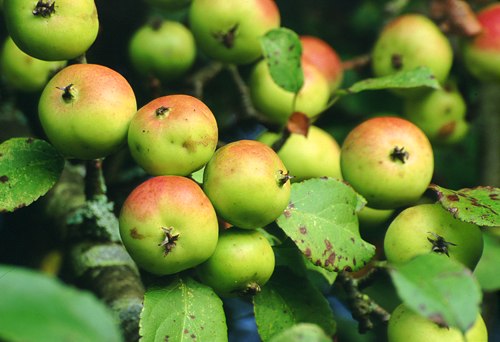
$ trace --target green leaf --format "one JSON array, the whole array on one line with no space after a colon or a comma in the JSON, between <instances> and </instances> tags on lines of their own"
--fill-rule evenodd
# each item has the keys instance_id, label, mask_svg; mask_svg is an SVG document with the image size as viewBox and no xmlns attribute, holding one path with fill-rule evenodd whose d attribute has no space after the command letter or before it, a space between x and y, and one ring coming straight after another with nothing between
<instances>
[{"instance_id":1,"label":"green leaf","mask_svg":"<svg viewBox=\"0 0 500 342\"><path fill-rule=\"evenodd\" d=\"M304 76L301 64L302 46L299 37L294 31L283 27L268 31L261 39L261 45L263 50L263 54L267 62L271 76L275 83L286 91L297 93L302 87L304 80Z\"/></svg>"},{"instance_id":2,"label":"green leaf","mask_svg":"<svg viewBox=\"0 0 500 342\"><path fill-rule=\"evenodd\" d=\"M140 334L142 337L141 342L156 341L227 341L227 327L221 299L214 293L212 289L188 277L184 278L175 276L170 283L156 285L147 289L144 300L144 308L141 314Z\"/></svg>"},{"instance_id":3,"label":"green leaf","mask_svg":"<svg viewBox=\"0 0 500 342\"><path fill-rule=\"evenodd\" d=\"M89 292L73 288L63 284L56 279L31 270L7 266L0 266L0 340L48 342L59 341L122 341L117 321L109 309L102 304L96 297Z\"/></svg>"},{"instance_id":4,"label":"green leaf","mask_svg":"<svg viewBox=\"0 0 500 342\"><path fill-rule=\"evenodd\" d=\"M458 219L467 222L486 227L491 227L500 226L500 188L489 186L480 186L473 188L467 188L456 191L447 189L434 184L430 184L429 188L436 192L441 205L451 213Z\"/></svg>"},{"instance_id":5,"label":"green leaf","mask_svg":"<svg viewBox=\"0 0 500 342\"><path fill-rule=\"evenodd\" d=\"M331 342L331 338L326 335L322 329L318 326L314 324L308 323L300 323L286 330L271 338L270 342Z\"/></svg>"},{"instance_id":6,"label":"green leaf","mask_svg":"<svg viewBox=\"0 0 500 342\"><path fill-rule=\"evenodd\" d=\"M439 83L435 78L430 68L426 67L418 67L415 69L406 71L402 71L386 76L375 78L366 79L355 83L345 90L338 90L339 95L346 95L367 90L396 89L401 89L423 87L427 87L435 89L440 89L441 87Z\"/></svg>"},{"instance_id":7,"label":"green leaf","mask_svg":"<svg viewBox=\"0 0 500 342\"><path fill-rule=\"evenodd\" d=\"M254 297L254 306L255 316L259 334L263 341L267 341L276 335L293 326L300 323L314 323L321 327L329 336L333 336L336 330L336 324L330 307L328 302L321 292L311 285L307 279L293 274L289 268L283 267L277 267L272 277L266 285L262 287L262 291Z\"/></svg>"},{"instance_id":8,"label":"green leaf","mask_svg":"<svg viewBox=\"0 0 500 342\"><path fill-rule=\"evenodd\" d=\"M498 228L491 228L497 232L488 231L483 234L484 246L483 253L479 262L474 271L474 273L484 291L495 291L500 290L500 273L498 270L498 263L500 259L500 238L499 233L500 227Z\"/></svg>"},{"instance_id":9,"label":"green leaf","mask_svg":"<svg viewBox=\"0 0 500 342\"><path fill-rule=\"evenodd\" d=\"M367 202L355 192L351 187L340 181L332 178L316 178L293 184L290 202L284 212L277 220L277 224L294 242L304 255L316 265L332 271L347 270L358 270L368 263L375 253L375 247L360 238L357 211Z\"/></svg>"},{"instance_id":10,"label":"green leaf","mask_svg":"<svg viewBox=\"0 0 500 342\"><path fill-rule=\"evenodd\" d=\"M0 212L5 211L11 211L28 205L47 193L58 180L62 172L64 165L64 159L50 144L43 140L28 138L12 138L0 144Z\"/></svg>"},{"instance_id":11,"label":"green leaf","mask_svg":"<svg viewBox=\"0 0 500 342\"><path fill-rule=\"evenodd\" d=\"M400 297L407 306L413 310L441 325L445 325L456 328L465 333L474 323L479 313L479 308L482 298L482 294L479 284L468 268L443 254L430 253L418 256L406 263L389 269L392 280Z\"/></svg>"}]
</instances>

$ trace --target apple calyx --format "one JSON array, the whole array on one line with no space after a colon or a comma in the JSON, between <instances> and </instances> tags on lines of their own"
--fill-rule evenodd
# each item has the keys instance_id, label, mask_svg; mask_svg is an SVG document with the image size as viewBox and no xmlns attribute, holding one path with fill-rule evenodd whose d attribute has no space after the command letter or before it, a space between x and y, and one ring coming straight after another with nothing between
<instances>
[{"instance_id":1,"label":"apple calyx","mask_svg":"<svg viewBox=\"0 0 500 342\"><path fill-rule=\"evenodd\" d=\"M278 183L280 187L284 186L286 183L287 182L291 180L294 176L289 174L289 172L285 173L283 170L279 170L278 173Z\"/></svg>"},{"instance_id":2,"label":"apple calyx","mask_svg":"<svg viewBox=\"0 0 500 342\"><path fill-rule=\"evenodd\" d=\"M403 56L400 54L393 54L391 57L391 64L395 70L401 70L403 67Z\"/></svg>"},{"instance_id":3,"label":"apple calyx","mask_svg":"<svg viewBox=\"0 0 500 342\"><path fill-rule=\"evenodd\" d=\"M427 239L432 245L432 251L437 253L446 254L449 258L449 249L448 251L449 246L457 246L457 244L447 241L441 236L433 232L427 232L432 235L436 238L434 239L427 237Z\"/></svg>"},{"instance_id":4,"label":"apple calyx","mask_svg":"<svg viewBox=\"0 0 500 342\"><path fill-rule=\"evenodd\" d=\"M215 33L214 36L217 40L223 44L226 48L231 49L234 45L234 41L236 37L236 32L238 28L239 24L237 23L226 32L223 32Z\"/></svg>"},{"instance_id":5,"label":"apple calyx","mask_svg":"<svg viewBox=\"0 0 500 342\"><path fill-rule=\"evenodd\" d=\"M176 245L176 241L178 240L179 236L179 234L172 234L173 227L161 227L162 231L166 234L164 240L157 246L165 248L164 249L164 256L168 255Z\"/></svg>"},{"instance_id":6,"label":"apple calyx","mask_svg":"<svg viewBox=\"0 0 500 342\"><path fill-rule=\"evenodd\" d=\"M163 22L162 18L156 17L158 18L154 18L151 22L150 25L153 30L153 31L157 31L162 27L163 23Z\"/></svg>"},{"instance_id":7,"label":"apple calyx","mask_svg":"<svg viewBox=\"0 0 500 342\"><path fill-rule=\"evenodd\" d=\"M398 160L402 162L404 164L409 158L409 153L403 149L405 148L403 147L400 148L397 146L396 145L390 155L391 160L394 161Z\"/></svg>"},{"instance_id":8,"label":"apple calyx","mask_svg":"<svg viewBox=\"0 0 500 342\"><path fill-rule=\"evenodd\" d=\"M74 99L75 95L75 88L74 88L72 83L64 87L55 87L58 89L63 91L62 95L61 96L65 102L68 102Z\"/></svg>"},{"instance_id":9,"label":"apple calyx","mask_svg":"<svg viewBox=\"0 0 500 342\"><path fill-rule=\"evenodd\" d=\"M241 294L244 295L249 296L253 296L257 294L261 291L261 289L260 285L255 282L250 282L246 287L245 289L241 291Z\"/></svg>"},{"instance_id":10,"label":"apple calyx","mask_svg":"<svg viewBox=\"0 0 500 342\"><path fill-rule=\"evenodd\" d=\"M44 18L50 17L54 12L55 14L55 1L50 1L50 0L46 2L42 0L39 0L35 6L35 7L31 13L35 16L40 16Z\"/></svg>"},{"instance_id":11,"label":"apple calyx","mask_svg":"<svg viewBox=\"0 0 500 342\"><path fill-rule=\"evenodd\" d=\"M168 117L172 109L171 107L159 106L155 111L155 113L157 117L162 119Z\"/></svg>"}]
</instances>

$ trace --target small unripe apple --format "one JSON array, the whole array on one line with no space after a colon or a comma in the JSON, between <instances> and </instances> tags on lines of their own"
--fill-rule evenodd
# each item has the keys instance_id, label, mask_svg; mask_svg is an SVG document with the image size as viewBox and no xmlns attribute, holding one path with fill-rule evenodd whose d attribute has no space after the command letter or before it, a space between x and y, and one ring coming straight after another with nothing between
<instances>
[{"instance_id":1,"label":"small unripe apple","mask_svg":"<svg viewBox=\"0 0 500 342\"><path fill-rule=\"evenodd\" d=\"M203 189L212 202L219 216L229 223L238 227L250 229L263 227L274 221L283 211L289 203L291 191L291 186L288 180L288 171L278 155L269 147L261 142L250 140L238 140L225 145L217 150L212 158L207 164L204 171Z\"/></svg>"},{"instance_id":2,"label":"small unripe apple","mask_svg":"<svg viewBox=\"0 0 500 342\"><path fill-rule=\"evenodd\" d=\"M99 24L97 11L94 0L41 0L37 1L15 0L5 0L4 7L4 18L9 33L17 46L26 53L38 59L55 61L73 59L84 54L94 42L98 34Z\"/></svg>"},{"instance_id":3,"label":"small unripe apple","mask_svg":"<svg viewBox=\"0 0 500 342\"><path fill-rule=\"evenodd\" d=\"M98 64L75 64L66 67L53 76L46 85L40 97L38 106L39 118L43 129L49 141L64 155L69 158L88 159L103 158L117 151L126 144L127 134L130 122L137 110L135 94L127 80L120 74L112 69Z\"/></svg>"},{"instance_id":4,"label":"small unripe apple","mask_svg":"<svg viewBox=\"0 0 500 342\"><path fill-rule=\"evenodd\" d=\"M431 180L434 168L433 150L427 137L418 127L409 121L398 117L375 117L364 121L352 129L342 144L340 160L342 176L358 192L367 199L367 205L375 209L393 209L413 204L423 195Z\"/></svg>"},{"instance_id":5,"label":"small unripe apple","mask_svg":"<svg viewBox=\"0 0 500 342\"><path fill-rule=\"evenodd\" d=\"M249 88L252 101L257 110L259 110L265 118L271 122L281 124L285 124L294 111L304 113L307 117L312 118L321 113L326 108L330 95L330 89L327 81L325 77L316 67L309 63L304 61L302 64L304 75L304 82L294 102L295 94L285 90L275 83L271 75L266 61L262 60L256 64L250 75Z\"/></svg>"},{"instance_id":6,"label":"small unripe apple","mask_svg":"<svg viewBox=\"0 0 500 342\"><path fill-rule=\"evenodd\" d=\"M498 24L500 21L500 4L493 3L479 11L476 16L483 30L478 35L464 40L462 53L465 65L469 72L480 80L485 81L500 81L500 50L500 27Z\"/></svg>"},{"instance_id":7,"label":"small unripe apple","mask_svg":"<svg viewBox=\"0 0 500 342\"><path fill-rule=\"evenodd\" d=\"M218 222L216 214L212 205L198 184L189 178L178 176L159 176L148 179L133 190L126 199L121 209L119 217L119 225L121 237L124 245L134 261L143 269L151 273L159 275L173 274L198 265L208 259L215 250L218 238Z\"/></svg>"},{"instance_id":8,"label":"small unripe apple","mask_svg":"<svg viewBox=\"0 0 500 342\"><path fill-rule=\"evenodd\" d=\"M456 218L438 203L422 204L407 208L397 215L388 227L384 240L384 249L387 260L392 263L403 263L410 260L418 255L432 253L437 253L455 260L463 264L471 270L475 268L481 257L483 249L483 239L481 229L476 225L462 221Z\"/></svg>"},{"instance_id":9,"label":"small unripe apple","mask_svg":"<svg viewBox=\"0 0 500 342\"><path fill-rule=\"evenodd\" d=\"M217 122L211 110L201 101L189 95L177 94L159 97L151 101L138 110L132 119L128 133L128 144L132 156L139 165L148 173L154 175L179 175L186 176L195 171L200 169L210 160L217 146L218 136Z\"/></svg>"},{"instance_id":10,"label":"small unripe apple","mask_svg":"<svg viewBox=\"0 0 500 342\"><path fill-rule=\"evenodd\" d=\"M142 26L135 31L130 40L129 45L129 56L134 69L144 76L153 76L163 81L167 81L177 79L188 71L194 63L196 56L196 48L194 39L190 30L179 22L159 19Z\"/></svg>"},{"instance_id":11,"label":"small unripe apple","mask_svg":"<svg viewBox=\"0 0 500 342\"><path fill-rule=\"evenodd\" d=\"M275 267L275 259L274 252L269 242L264 235L257 230L246 230L235 228L230 228L221 232L215 251L206 261L196 267L197 274L203 283L212 287L217 294L226 297L232 297L240 295L253 295L261 291L261 287L265 285L272 275Z\"/></svg>"},{"instance_id":12,"label":"small unripe apple","mask_svg":"<svg viewBox=\"0 0 500 342\"><path fill-rule=\"evenodd\" d=\"M327 132L316 126L310 126L308 130L307 137L301 134L293 133L287 139L285 143L278 152L278 155L292 176L292 182L298 182L307 179L317 177L331 177L341 179L340 164L340 147L336 140ZM280 135L269 131L265 131L256 139L270 146L279 139Z\"/></svg>"},{"instance_id":13,"label":"small unripe apple","mask_svg":"<svg viewBox=\"0 0 500 342\"><path fill-rule=\"evenodd\" d=\"M324 75L328 82L330 89L330 94L336 91L341 84L343 79L343 69L342 62L339 56L332 46L325 41L315 36L301 35L300 39L302 46L302 60L312 64Z\"/></svg>"},{"instance_id":14,"label":"small unripe apple","mask_svg":"<svg viewBox=\"0 0 500 342\"><path fill-rule=\"evenodd\" d=\"M428 91L423 96L404 99L404 114L406 118L418 126L427 136L432 143L441 144L452 144L458 142L466 136L469 126L465 119L467 107L464 99L455 84L451 82L449 82L441 89Z\"/></svg>"},{"instance_id":15,"label":"small unripe apple","mask_svg":"<svg viewBox=\"0 0 500 342\"><path fill-rule=\"evenodd\" d=\"M245 1L233 0L193 0L189 12L189 24L197 43L202 51L209 57L224 63L239 64L247 64L255 61L263 54L259 39L268 31L280 26L280 12L274 0L249 0Z\"/></svg>"},{"instance_id":16,"label":"small unripe apple","mask_svg":"<svg viewBox=\"0 0 500 342\"><path fill-rule=\"evenodd\" d=\"M35 58L27 54L20 50L11 38L7 37L0 52L0 74L7 85L15 89L25 92L33 92L42 90L45 85L51 76L66 65L66 61L46 61Z\"/></svg>"},{"instance_id":17,"label":"small unripe apple","mask_svg":"<svg viewBox=\"0 0 500 342\"><path fill-rule=\"evenodd\" d=\"M442 83L447 79L453 62L453 53L451 45L446 36L442 33L437 25L427 17L419 14L405 14L394 19L386 25L380 33L372 51L372 68L375 76L379 77L393 74L400 71L406 71L414 69L421 66L429 67L437 80ZM411 90L398 92L398 94L412 96L417 92Z\"/></svg>"}]
</instances>

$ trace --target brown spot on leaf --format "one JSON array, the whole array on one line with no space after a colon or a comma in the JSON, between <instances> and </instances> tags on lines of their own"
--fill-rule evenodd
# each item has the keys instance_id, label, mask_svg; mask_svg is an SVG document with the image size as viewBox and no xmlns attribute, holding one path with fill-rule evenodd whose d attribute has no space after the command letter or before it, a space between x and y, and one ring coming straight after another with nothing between
<instances>
[{"instance_id":1,"label":"brown spot on leaf","mask_svg":"<svg viewBox=\"0 0 500 342\"><path fill-rule=\"evenodd\" d=\"M300 233L305 235L306 233L307 235L307 228L305 226L301 226L300 225L299 230Z\"/></svg>"},{"instance_id":2,"label":"brown spot on leaf","mask_svg":"<svg viewBox=\"0 0 500 342\"><path fill-rule=\"evenodd\" d=\"M326 261L325 262L325 266L333 265L335 262L336 257L336 253L334 252L332 252L328 257Z\"/></svg>"},{"instance_id":3,"label":"brown spot on leaf","mask_svg":"<svg viewBox=\"0 0 500 342\"><path fill-rule=\"evenodd\" d=\"M459 201L459 197L455 194L451 194L453 195L447 195L446 198L450 201Z\"/></svg>"},{"instance_id":4,"label":"brown spot on leaf","mask_svg":"<svg viewBox=\"0 0 500 342\"><path fill-rule=\"evenodd\" d=\"M304 255L309 258L310 257L312 253L310 248L306 248L304 252Z\"/></svg>"},{"instance_id":5,"label":"brown spot on leaf","mask_svg":"<svg viewBox=\"0 0 500 342\"><path fill-rule=\"evenodd\" d=\"M333 247L331 243L328 239L325 239L324 241L326 249L324 251L322 255L325 256L326 256L329 251L331 251Z\"/></svg>"},{"instance_id":6,"label":"brown spot on leaf","mask_svg":"<svg viewBox=\"0 0 500 342\"><path fill-rule=\"evenodd\" d=\"M489 198L492 200L498 200L498 194L496 193L494 194L489 194Z\"/></svg>"},{"instance_id":7,"label":"brown spot on leaf","mask_svg":"<svg viewBox=\"0 0 500 342\"><path fill-rule=\"evenodd\" d=\"M286 219L287 217L287 219L291 217L291 213L290 210L286 209L284 211L284 215Z\"/></svg>"}]
</instances>

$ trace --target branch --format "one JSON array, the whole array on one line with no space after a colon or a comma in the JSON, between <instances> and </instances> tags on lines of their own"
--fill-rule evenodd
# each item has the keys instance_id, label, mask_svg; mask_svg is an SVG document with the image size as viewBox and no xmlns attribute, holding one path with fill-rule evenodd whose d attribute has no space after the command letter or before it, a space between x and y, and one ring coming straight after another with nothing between
<instances>
[{"instance_id":1,"label":"branch","mask_svg":"<svg viewBox=\"0 0 500 342\"><path fill-rule=\"evenodd\" d=\"M462 0L432 0L430 4L430 16L437 21L444 32L468 37L476 35L481 32L482 28L473 11L468 3Z\"/></svg>"},{"instance_id":2,"label":"branch","mask_svg":"<svg viewBox=\"0 0 500 342\"><path fill-rule=\"evenodd\" d=\"M207 83L220 73L219 72L223 69L223 64L219 62L213 62L198 71L190 77L188 78L187 83L193 86L193 92L194 96L201 100L203 97L204 88Z\"/></svg>"}]
</instances>

